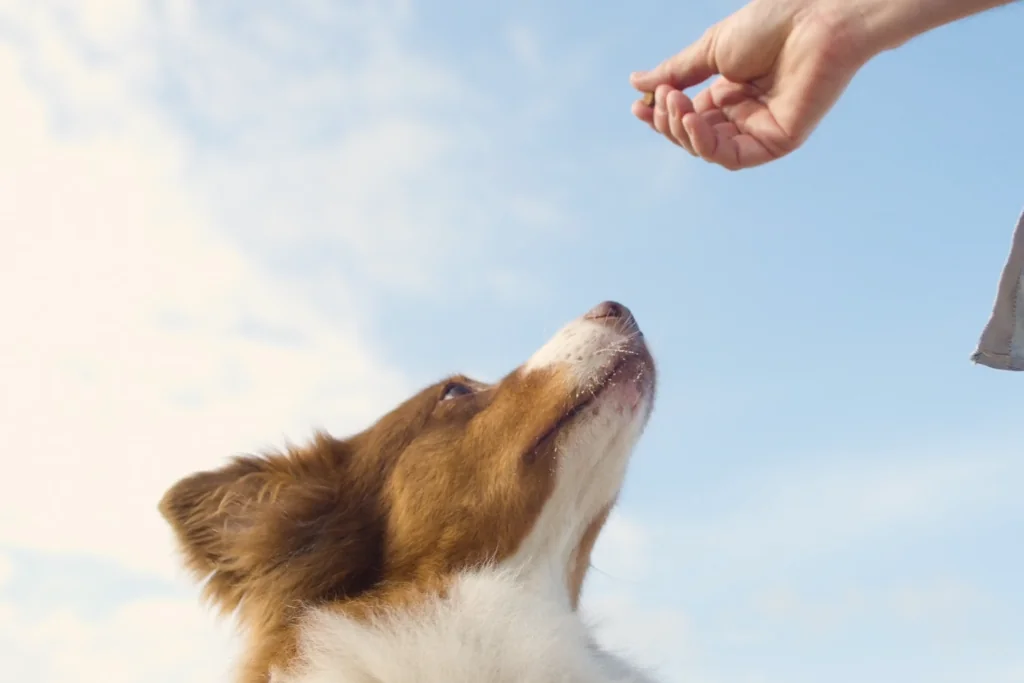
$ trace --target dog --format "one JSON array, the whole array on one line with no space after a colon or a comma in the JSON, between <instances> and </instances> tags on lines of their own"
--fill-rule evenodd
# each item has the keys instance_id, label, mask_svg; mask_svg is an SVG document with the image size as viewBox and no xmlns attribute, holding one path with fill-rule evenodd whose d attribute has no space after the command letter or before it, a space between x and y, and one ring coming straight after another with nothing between
<instances>
[{"instance_id":1,"label":"dog","mask_svg":"<svg viewBox=\"0 0 1024 683\"><path fill-rule=\"evenodd\" d=\"M245 683L652 683L647 673L598 646L577 608L594 544L619 494L632 450L646 427L655 401L656 364L633 314L618 302L604 302L563 327L526 362L493 385L456 375L423 389L360 433L342 440L320 432L307 446L261 455L236 456L220 469L196 473L179 481L160 499L159 510L172 528L187 568L204 586L204 595L222 611L236 616L245 638L237 681Z\"/></svg>"}]
</instances>

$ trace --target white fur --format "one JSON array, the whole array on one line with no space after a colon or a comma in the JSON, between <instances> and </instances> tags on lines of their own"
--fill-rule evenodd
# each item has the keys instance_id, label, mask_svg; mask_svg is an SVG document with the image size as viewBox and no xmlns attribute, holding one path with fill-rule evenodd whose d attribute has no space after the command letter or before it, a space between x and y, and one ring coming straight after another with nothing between
<instances>
[{"instance_id":1,"label":"white fur","mask_svg":"<svg viewBox=\"0 0 1024 683\"><path fill-rule=\"evenodd\" d=\"M630 335L604 323L581 318L573 321L563 327L524 364L523 371L527 373L557 366L565 366L571 371L582 385L597 376L611 359L613 354L602 352L622 345Z\"/></svg>"},{"instance_id":2,"label":"white fur","mask_svg":"<svg viewBox=\"0 0 1024 683\"><path fill-rule=\"evenodd\" d=\"M425 604L413 612L396 612L370 625L322 611L309 617L303 640L303 666L288 677L274 678L286 683L651 683L652 679L595 645L583 621L573 612L528 590L514 572L491 569L458 576L447 599L439 599Z\"/></svg>"},{"instance_id":3,"label":"white fur","mask_svg":"<svg viewBox=\"0 0 1024 683\"><path fill-rule=\"evenodd\" d=\"M613 386L604 391L593 404L577 417L573 428L561 434L556 446L558 452L556 486L529 535L506 564L517 569L540 590L552 588L557 592L551 598L569 600L564 588L566 567L570 565L571 556L590 522L617 497L631 452L645 425L652 397L648 394L637 395L635 387ZM566 371L567 391L574 394L591 391L617 361L633 333L584 319L579 319L565 326L524 365L523 372L531 372L561 365ZM633 406L633 399L639 399L639 404Z\"/></svg>"},{"instance_id":4,"label":"white fur","mask_svg":"<svg viewBox=\"0 0 1024 683\"><path fill-rule=\"evenodd\" d=\"M596 646L585 623L571 606L566 571L588 524L618 496L629 455L648 418L652 392L630 381L609 387L558 437L555 488L534 526L516 554L496 567L486 567L455 577L448 596L431 599L413 610L397 610L368 624L323 609L306 617L300 641L300 667L287 674L277 673L273 683L648 683L652 680L620 659ZM605 376L631 334L585 319L568 324L523 367L525 373L560 364L570 392L588 391Z\"/></svg>"}]
</instances>

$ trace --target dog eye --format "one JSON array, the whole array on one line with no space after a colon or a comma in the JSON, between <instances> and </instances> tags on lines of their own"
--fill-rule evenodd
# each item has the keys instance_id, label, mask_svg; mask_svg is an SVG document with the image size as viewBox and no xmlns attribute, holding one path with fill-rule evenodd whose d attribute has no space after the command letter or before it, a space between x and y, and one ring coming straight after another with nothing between
<instances>
[{"instance_id":1,"label":"dog eye","mask_svg":"<svg viewBox=\"0 0 1024 683\"><path fill-rule=\"evenodd\" d=\"M450 382L442 395L441 400L444 401L473 393L473 389L465 384L457 382Z\"/></svg>"}]
</instances>

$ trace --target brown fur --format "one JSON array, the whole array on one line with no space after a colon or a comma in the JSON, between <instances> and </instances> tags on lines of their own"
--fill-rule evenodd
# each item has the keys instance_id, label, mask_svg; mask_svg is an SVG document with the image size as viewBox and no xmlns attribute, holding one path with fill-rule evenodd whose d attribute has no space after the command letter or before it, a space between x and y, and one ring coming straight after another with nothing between
<instances>
[{"instance_id":1,"label":"brown fur","mask_svg":"<svg viewBox=\"0 0 1024 683\"><path fill-rule=\"evenodd\" d=\"M545 437L573 409L576 398L556 372L513 373L492 387L458 377L425 388L360 434L341 440L321 433L307 446L269 455L237 457L221 469L191 475L167 491L159 508L173 528L191 572L206 580L205 595L224 612L236 611L250 639L240 680L246 683L265 681L271 668L287 666L295 651L293 628L300 609L325 604L357 616L367 616L380 606L419 600L424 594L444 591L443 578L458 570L511 556L531 528L554 485L553 439ZM575 604L605 512L590 527L565 578ZM475 392L441 401L452 380L473 387Z\"/></svg>"},{"instance_id":2,"label":"brown fur","mask_svg":"<svg viewBox=\"0 0 1024 683\"><path fill-rule=\"evenodd\" d=\"M614 505L610 503L588 526L574 554L573 560L569 568L568 582L571 602L573 609L577 609L586 575L590 568L592 551L603 527Z\"/></svg>"}]
</instances>

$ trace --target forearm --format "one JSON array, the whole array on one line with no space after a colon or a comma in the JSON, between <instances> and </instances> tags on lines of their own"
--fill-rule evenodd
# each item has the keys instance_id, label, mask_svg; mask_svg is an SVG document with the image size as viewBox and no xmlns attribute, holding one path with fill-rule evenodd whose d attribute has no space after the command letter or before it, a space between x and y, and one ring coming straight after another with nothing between
<instances>
[{"instance_id":1,"label":"forearm","mask_svg":"<svg viewBox=\"0 0 1024 683\"><path fill-rule=\"evenodd\" d=\"M966 17L1001 6L1011 4L1015 0L825 0L839 3L843 11L851 14L851 20L859 24L867 48L875 53L894 48L923 33Z\"/></svg>"}]
</instances>

